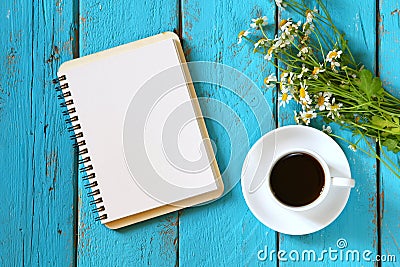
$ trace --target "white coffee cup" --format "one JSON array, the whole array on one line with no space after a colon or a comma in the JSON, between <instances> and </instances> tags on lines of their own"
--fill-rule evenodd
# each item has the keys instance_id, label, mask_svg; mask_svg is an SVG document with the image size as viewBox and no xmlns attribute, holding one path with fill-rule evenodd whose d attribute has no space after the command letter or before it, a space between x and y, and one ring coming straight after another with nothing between
<instances>
[{"instance_id":1,"label":"white coffee cup","mask_svg":"<svg viewBox=\"0 0 400 267\"><path fill-rule=\"evenodd\" d=\"M349 187L351 188L355 186L355 180L351 178L345 177L331 177L330 171L328 166L325 160L319 155L315 152L307 149L300 148L298 149L293 149L289 151L287 150L283 152L279 155L275 155L275 158L272 163L268 173L266 182L268 186L268 191L271 197L281 206L287 209L295 211L303 211L311 209L319 205L326 197L333 186ZM303 206L291 206L281 202L275 195L271 188L270 183L270 179L271 173L275 165L279 160L288 155L294 153L303 153L308 155L314 158L319 163L323 170L324 176L324 185L319 196L315 200L310 203Z\"/></svg>"}]
</instances>

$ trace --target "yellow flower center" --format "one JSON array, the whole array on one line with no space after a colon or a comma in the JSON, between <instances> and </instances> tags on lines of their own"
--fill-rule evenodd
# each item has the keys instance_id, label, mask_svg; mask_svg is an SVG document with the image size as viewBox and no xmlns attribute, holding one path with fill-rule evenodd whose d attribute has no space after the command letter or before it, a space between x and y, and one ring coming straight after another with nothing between
<instances>
[{"instance_id":1,"label":"yellow flower center","mask_svg":"<svg viewBox=\"0 0 400 267\"><path fill-rule=\"evenodd\" d=\"M245 32L244 30L243 30L239 32L238 36L239 38L243 36Z\"/></svg>"},{"instance_id":2,"label":"yellow flower center","mask_svg":"<svg viewBox=\"0 0 400 267\"><path fill-rule=\"evenodd\" d=\"M332 59L332 58L336 58L338 55L339 54L335 51L331 51L328 56L328 57Z\"/></svg>"},{"instance_id":3,"label":"yellow flower center","mask_svg":"<svg viewBox=\"0 0 400 267\"><path fill-rule=\"evenodd\" d=\"M312 114L308 113L304 116L307 118L312 118L314 116Z\"/></svg>"},{"instance_id":4,"label":"yellow flower center","mask_svg":"<svg viewBox=\"0 0 400 267\"><path fill-rule=\"evenodd\" d=\"M283 94L282 95L282 101L286 101L288 97L288 95L289 94L285 93Z\"/></svg>"},{"instance_id":5,"label":"yellow flower center","mask_svg":"<svg viewBox=\"0 0 400 267\"><path fill-rule=\"evenodd\" d=\"M319 95L318 100L317 102L318 106L322 106L324 104L325 100L324 96L320 96Z\"/></svg>"},{"instance_id":6,"label":"yellow flower center","mask_svg":"<svg viewBox=\"0 0 400 267\"><path fill-rule=\"evenodd\" d=\"M269 48L267 53L269 54L267 55L271 55L273 50L273 47L271 47Z\"/></svg>"},{"instance_id":7,"label":"yellow flower center","mask_svg":"<svg viewBox=\"0 0 400 267\"><path fill-rule=\"evenodd\" d=\"M268 40L264 38L261 39L257 42L262 45L264 45L264 42Z\"/></svg>"},{"instance_id":8,"label":"yellow flower center","mask_svg":"<svg viewBox=\"0 0 400 267\"><path fill-rule=\"evenodd\" d=\"M336 104L332 105L331 106L331 110L336 110L340 107Z\"/></svg>"},{"instance_id":9,"label":"yellow flower center","mask_svg":"<svg viewBox=\"0 0 400 267\"><path fill-rule=\"evenodd\" d=\"M285 26L284 25L288 22L286 21L288 20L285 19L281 20L281 21L279 25L279 27Z\"/></svg>"},{"instance_id":10,"label":"yellow flower center","mask_svg":"<svg viewBox=\"0 0 400 267\"><path fill-rule=\"evenodd\" d=\"M283 79L285 74L286 74L286 72L282 72L280 75L280 78Z\"/></svg>"},{"instance_id":11,"label":"yellow flower center","mask_svg":"<svg viewBox=\"0 0 400 267\"><path fill-rule=\"evenodd\" d=\"M314 70L312 71L312 75L315 75L319 73L320 69L319 67L314 67Z\"/></svg>"},{"instance_id":12,"label":"yellow flower center","mask_svg":"<svg viewBox=\"0 0 400 267\"><path fill-rule=\"evenodd\" d=\"M267 76L264 80L264 84L268 85L269 84L269 80Z\"/></svg>"},{"instance_id":13,"label":"yellow flower center","mask_svg":"<svg viewBox=\"0 0 400 267\"><path fill-rule=\"evenodd\" d=\"M265 22L264 21L262 18L258 18L255 22L256 25L259 25Z\"/></svg>"},{"instance_id":14,"label":"yellow flower center","mask_svg":"<svg viewBox=\"0 0 400 267\"><path fill-rule=\"evenodd\" d=\"M299 93L299 94L301 98L305 98L306 96L306 92L305 88L301 87Z\"/></svg>"}]
</instances>

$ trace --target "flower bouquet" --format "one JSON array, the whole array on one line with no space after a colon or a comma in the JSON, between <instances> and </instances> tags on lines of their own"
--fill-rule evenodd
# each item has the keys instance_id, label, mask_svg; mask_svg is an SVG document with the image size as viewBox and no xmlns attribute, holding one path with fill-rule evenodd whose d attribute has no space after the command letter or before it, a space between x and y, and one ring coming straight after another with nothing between
<instances>
[{"instance_id":1,"label":"flower bouquet","mask_svg":"<svg viewBox=\"0 0 400 267\"><path fill-rule=\"evenodd\" d=\"M395 153L400 152L400 100L383 89L381 80L354 59L343 33L338 30L331 18L326 7L321 0L316 0L321 11L309 8L302 3L292 0L276 0L276 5L281 8L287 8L304 17L305 21L295 21L290 18L281 20L277 28L277 34L272 38L266 30L267 18L263 17L253 19L248 30L240 32L238 36L238 44L244 39L252 43L254 52L262 54L267 61L274 65L279 72L279 81L274 73L265 78L264 82L267 87L279 87L279 105L284 107L291 102L296 102L297 107L294 113L294 120L299 124L309 125L313 119L320 117L327 123L336 122L343 128L348 129L359 138L357 142L351 142L332 133L330 126L323 126L323 130L332 136L347 142L353 151L359 150L378 159L400 179L400 172L399 164L391 160L385 153L382 147ZM381 153L377 154L375 146L371 145L366 138L372 138L379 146ZM368 146L366 150L358 146L360 140L365 140Z\"/></svg>"}]
</instances>

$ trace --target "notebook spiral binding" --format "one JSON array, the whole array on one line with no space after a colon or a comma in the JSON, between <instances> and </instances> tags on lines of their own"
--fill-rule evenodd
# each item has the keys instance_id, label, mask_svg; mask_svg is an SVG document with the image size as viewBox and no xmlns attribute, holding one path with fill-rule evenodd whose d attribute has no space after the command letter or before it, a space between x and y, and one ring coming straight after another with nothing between
<instances>
[{"instance_id":1,"label":"notebook spiral binding","mask_svg":"<svg viewBox=\"0 0 400 267\"><path fill-rule=\"evenodd\" d=\"M105 211L105 206L100 204L104 202L103 201L97 181L95 180L96 176L94 172L93 165L90 165L91 159L88 155L89 152L84 139L84 135L81 128L72 97L71 91L68 90L69 86L65 74L53 80L53 84L60 84L56 89L60 93L57 98L64 101L59 106L64 109L62 113L68 118L64 120L69 126L67 131L73 132L69 139L75 141L74 148L78 149L78 154L81 158L77 163L83 167L78 168L81 173L85 173L83 180L89 182L84 186L91 191L86 194L94 199L90 201L90 205L94 206L93 213L99 213L95 220L98 221L104 220L108 217Z\"/></svg>"}]
</instances>

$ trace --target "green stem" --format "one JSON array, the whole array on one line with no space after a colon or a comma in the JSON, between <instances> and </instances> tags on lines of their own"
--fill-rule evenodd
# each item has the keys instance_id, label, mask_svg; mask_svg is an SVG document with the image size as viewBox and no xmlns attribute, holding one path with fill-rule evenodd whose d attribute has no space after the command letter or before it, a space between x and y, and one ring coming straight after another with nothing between
<instances>
[{"instance_id":1,"label":"green stem","mask_svg":"<svg viewBox=\"0 0 400 267\"><path fill-rule=\"evenodd\" d=\"M262 25L259 25L261 31L264 37L264 38L268 40L269 39L265 33L263 29Z\"/></svg>"},{"instance_id":2,"label":"green stem","mask_svg":"<svg viewBox=\"0 0 400 267\"><path fill-rule=\"evenodd\" d=\"M394 164L393 168L394 167L398 170L395 170L384 160L377 154L376 153L374 149L370 149L372 148L368 141L364 138L366 137L362 138L367 141L365 142L367 143L370 150L371 151L373 151L373 154L368 152L365 150L361 148L354 143L342 137L331 133L332 134L328 134L331 136L341 140L351 145L355 145L357 148L357 150L359 150L367 155L367 156L378 159L381 162L396 176L399 178L400 178L400 169L398 169Z\"/></svg>"},{"instance_id":3,"label":"green stem","mask_svg":"<svg viewBox=\"0 0 400 267\"><path fill-rule=\"evenodd\" d=\"M381 143L381 139L379 134L379 140L378 138L379 142L378 140L379 147L383 157L385 157L388 162L394 166L398 166L398 164L396 165L390 158L386 153L383 148ZM398 170L399 172L400 170L400 169Z\"/></svg>"}]
</instances>

